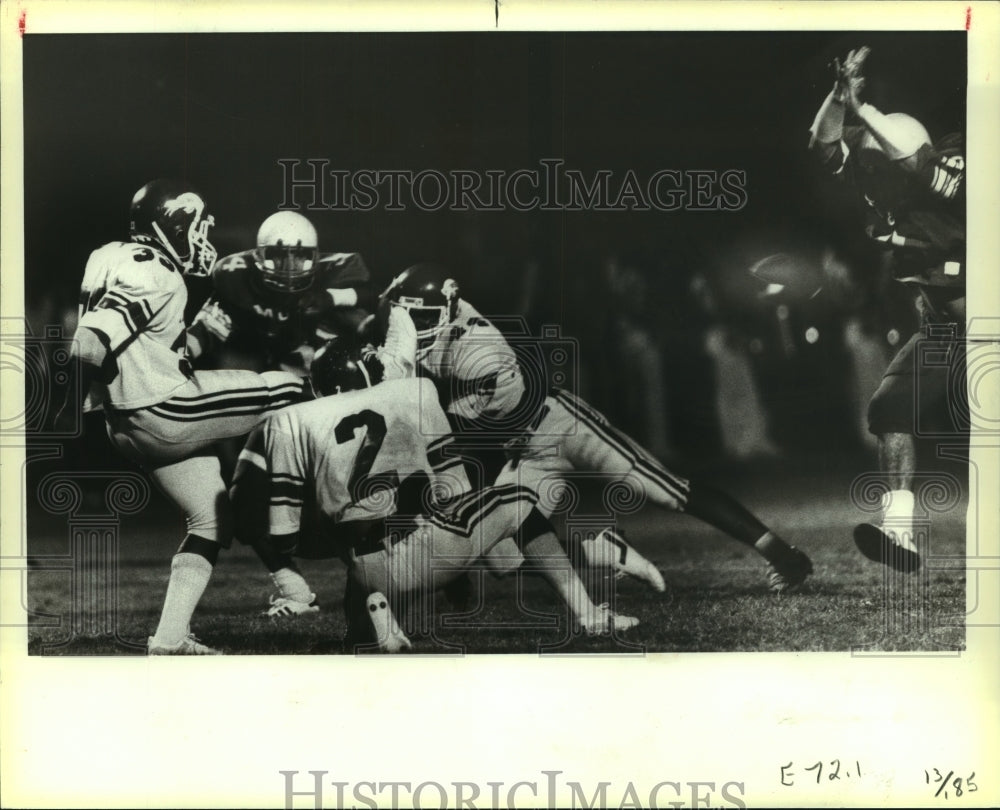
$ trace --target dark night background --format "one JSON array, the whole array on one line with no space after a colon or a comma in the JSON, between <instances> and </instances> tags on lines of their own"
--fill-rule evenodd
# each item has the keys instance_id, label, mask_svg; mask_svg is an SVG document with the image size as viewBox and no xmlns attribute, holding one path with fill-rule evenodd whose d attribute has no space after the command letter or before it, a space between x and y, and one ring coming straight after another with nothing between
<instances>
[{"instance_id":1,"label":"dark night background","mask_svg":"<svg viewBox=\"0 0 1000 810\"><path fill-rule=\"evenodd\" d=\"M486 314L521 314L534 327L553 322L581 342L583 395L661 453L687 462L723 453L706 335L715 326L750 359L773 441L784 452L863 446L856 415L866 396L852 391L843 325L852 319L877 343L917 325L903 288L884 284L860 235L859 211L809 160L807 128L832 82L827 64L854 46L870 45L868 100L885 112L904 111L919 118L935 138L965 127L966 58L964 33L731 33L131 35L28 35L24 39L26 302L32 329L59 322L72 327L79 282L90 250L126 235L128 203L140 185L159 175L186 178L205 195L217 221L212 237L221 255L252 246L258 224L282 202L281 158L324 158L344 169L536 169L541 158L555 157L582 171L634 169L641 179L662 168L746 170L748 203L739 213L534 212L530 213L306 212L319 231L321 249L361 252L380 286L412 262L437 257L453 264L467 297ZM792 344L775 337L775 303L761 300L746 270L758 257L784 250L816 263L824 250L833 250L849 271L851 282L791 311ZM665 381L665 443L650 440L657 427L636 420L631 391L646 384L628 376L629 344L616 321L644 335ZM633 269L622 284L609 281L608 263ZM802 340L806 324L818 328L819 341Z\"/></svg>"}]
</instances>

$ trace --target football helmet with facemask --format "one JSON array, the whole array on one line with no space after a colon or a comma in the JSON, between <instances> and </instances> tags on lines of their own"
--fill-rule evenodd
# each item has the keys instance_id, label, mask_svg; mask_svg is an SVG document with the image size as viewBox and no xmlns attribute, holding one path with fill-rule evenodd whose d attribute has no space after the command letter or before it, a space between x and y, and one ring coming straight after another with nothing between
<instances>
[{"instance_id":1,"label":"football helmet with facemask","mask_svg":"<svg viewBox=\"0 0 1000 810\"><path fill-rule=\"evenodd\" d=\"M371 387L381 382L384 377L384 368L373 347L355 338L343 336L333 339L315 353L310 368L310 375L314 390L321 396L329 396L350 391Z\"/></svg>"},{"instance_id":2,"label":"football helmet with facemask","mask_svg":"<svg viewBox=\"0 0 1000 810\"><path fill-rule=\"evenodd\" d=\"M911 169L915 156L921 147L932 142L928 132L918 120L904 113L889 113L881 120L879 138L870 130L865 131L859 144L858 161L862 171L860 182L865 195L877 205L887 210L913 194L920 186L920 180Z\"/></svg>"},{"instance_id":3,"label":"football helmet with facemask","mask_svg":"<svg viewBox=\"0 0 1000 810\"><path fill-rule=\"evenodd\" d=\"M217 258L217 251L208 239L208 231L214 224L214 217L207 214L206 203L199 193L186 184L176 181L159 179L149 182L136 192L130 205L130 236L134 241L150 243L163 250L178 263L186 275L207 276Z\"/></svg>"},{"instance_id":4,"label":"football helmet with facemask","mask_svg":"<svg viewBox=\"0 0 1000 810\"><path fill-rule=\"evenodd\" d=\"M872 159L872 154L883 155L885 160L896 161L909 157L918 151L921 146L932 143L929 133L920 121L904 113L890 113L885 115L882 135L884 143L870 130L865 131L860 144L862 159Z\"/></svg>"},{"instance_id":5,"label":"football helmet with facemask","mask_svg":"<svg viewBox=\"0 0 1000 810\"><path fill-rule=\"evenodd\" d=\"M268 217L259 228L254 260L262 282L268 288L279 292L290 293L303 292L311 287L317 266L318 254L318 237L314 226L303 216L293 211L280 211Z\"/></svg>"},{"instance_id":6,"label":"football helmet with facemask","mask_svg":"<svg viewBox=\"0 0 1000 810\"><path fill-rule=\"evenodd\" d=\"M381 297L381 301L407 310L413 321L418 341L422 345L432 339L450 324L455 318L460 298L458 285L445 268L438 264L426 262L410 266L394 279Z\"/></svg>"}]
</instances>

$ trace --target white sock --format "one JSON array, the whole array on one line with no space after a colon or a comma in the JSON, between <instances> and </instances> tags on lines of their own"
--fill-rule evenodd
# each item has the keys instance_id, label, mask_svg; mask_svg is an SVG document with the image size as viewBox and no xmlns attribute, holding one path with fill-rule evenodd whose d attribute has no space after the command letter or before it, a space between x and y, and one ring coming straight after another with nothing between
<instances>
[{"instance_id":1,"label":"white sock","mask_svg":"<svg viewBox=\"0 0 1000 810\"><path fill-rule=\"evenodd\" d=\"M593 539L581 541L581 546L585 553L589 565L596 567L612 567L619 561L620 551L608 538L608 531L604 530Z\"/></svg>"},{"instance_id":2,"label":"white sock","mask_svg":"<svg viewBox=\"0 0 1000 810\"><path fill-rule=\"evenodd\" d=\"M213 567L203 556L188 552L180 552L173 557L170 578L160 620L154 637L157 642L168 646L179 643L189 632L189 624L194 611L210 579Z\"/></svg>"},{"instance_id":3,"label":"white sock","mask_svg":"<svg viewBox=\"0 0 1000 810\"><path fill-rule=\"evenodd\" d=\"M277 588L281 597L309 604L312 600L313 595L307 582L297 570L286 567L270 574L272 581Z\"/></svg>"},{"instance_id":4,"label":"white sock","mask_svg":"<svg viewBox=\"0 0 1000 810\"><path fill-rule=\"evenodd\" d=\"M884 510L882 527L884 531L906 547L914 550L913 529L914 493L908 490L893 490L882 496L882 505Z\"/></svg>"}]
</instances>

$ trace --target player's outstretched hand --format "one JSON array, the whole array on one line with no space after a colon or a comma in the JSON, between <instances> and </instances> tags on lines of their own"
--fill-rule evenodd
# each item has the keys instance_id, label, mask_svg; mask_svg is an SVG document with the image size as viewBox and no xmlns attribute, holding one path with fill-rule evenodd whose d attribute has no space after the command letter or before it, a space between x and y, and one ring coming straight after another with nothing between
<instances>
[{"instance_id":1,"label":"player's outstretched hand","mask_svg":"<svg viewBox=\"0 0 1000 810\"><path fill-rule=\"evenodd\" d=\"M835 75L835 97L850 109L856 111L860 104L860 95L865 85L865 79L862 73L862 69L871 49L866 45L848 52L843 61L835 58L831 66Z\"/></svg>"},{"instance_id":2,"label":"player's outstretched hand","mask_svg":"<svg viewBox=\"0 0 1000 810\"><path fill-rule=\"evenodd\" d=\"M849 51L843 63L843 70L846 77L860 77L862 69L867 58L871 51L870 46L863 46L859 48Z\"/></svg>"}]
</instances>

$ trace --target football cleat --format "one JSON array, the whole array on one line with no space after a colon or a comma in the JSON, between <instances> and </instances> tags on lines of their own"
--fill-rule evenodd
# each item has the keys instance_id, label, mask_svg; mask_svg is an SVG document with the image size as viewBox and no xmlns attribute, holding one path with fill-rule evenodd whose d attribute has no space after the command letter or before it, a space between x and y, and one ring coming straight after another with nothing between
<instances>
[{"instance_id":1,"label":"football cleat","mask_svg":"<svg viewBox=\"0 0 1000 810\"><path fill-rule=\"evenodd\" d=\"M612 611L608 603L603 603L598 606L594 606L583 616L578 619L581 630L588 635L594 636L599 635L609 635L615 632L624 632L639 624L639 619L635 617L620 615Z\"/></svg>"},{"instance_id":2,"label":"football cleat","mask_svg":"<svg viewBox=\"0 0 1000 810\"><path fill-rule=\"evenodd\" d=\"M397 653L412 647L411 642L401 630L388 604L387 598L380 592L370 594L366 603L369 618L374 629L377 642L382 651L390 653Z\"/></svg>"},{"instance_id":3,"label":"football cleat","mask_svg":"<svg viewBox=\"0 0 1000 810\"><path fill-rule=\"evenodd\" d=\"M634 548L629 545L625 539L624 532L606 529L593 539L588 539L581 542L588 564L594 567L612 567L615 571L616 578L630 576L645 582L658 592L664 592L666 587L663 577L657 568Z\"/></svg>"},{"instance_id":4,"label":"football cleat","mask_svg":"<svg viewBox=\"0 0 1000 810\"><path fill-rule=\"evenodd\" d=\"M794 546L789 546L782 554L780 561L775 561L767 565L769 589L776 593L783 593L801 584L813 571L813 566L807 555L800 551Z\"/></svg>"},{"instance_id":5,"label":"football cleat","mask_svg":"<svg viewBox=\"0 0 1000 810\"><path fill-rule=\"evenodd\" d=\"M290 618L304 614L317 613L321 610L315 603L316 595L311 592L308 602L275 595L270 596L269 607L263 614L272 619Z\"/></svg>"},{"instance_id":6,"label":"football cleat","mask_svg":"<svg viewBox=\"0 0 1000 810\"><path fill-rule=\"evenodd\" d=\"M154 637L149 637L147 643L147 655L223 655L220 651L201 643L193 634L189 634L173 645L166 645L155 641Z\"/></svg>"},{"instance_id":7,"label":"football cleat","mask_svg":"<svg viewBox=\"0 0 1000 810\"><path fill-rule=\"evenodd\" d=\"M902 544L894 532L886 532L882 527L867 523L863 523L856 526L853 533L856 546L862 554L870 560L884 564L896 571L907 573L917 572L921 564L919 552L912 543Z\"/></svg>"}]
</instances>

